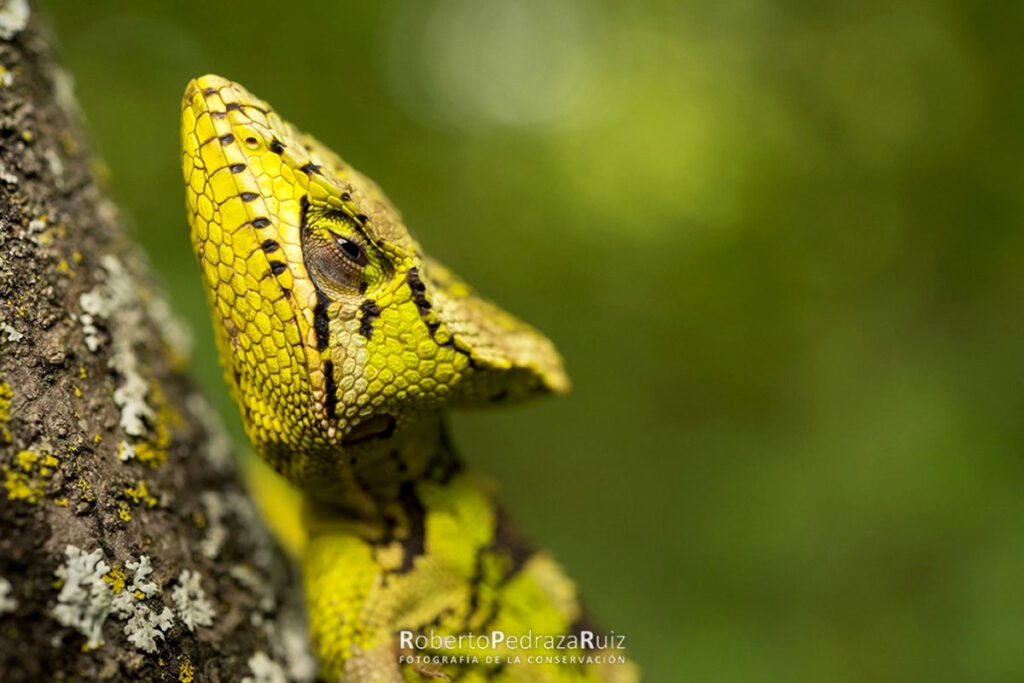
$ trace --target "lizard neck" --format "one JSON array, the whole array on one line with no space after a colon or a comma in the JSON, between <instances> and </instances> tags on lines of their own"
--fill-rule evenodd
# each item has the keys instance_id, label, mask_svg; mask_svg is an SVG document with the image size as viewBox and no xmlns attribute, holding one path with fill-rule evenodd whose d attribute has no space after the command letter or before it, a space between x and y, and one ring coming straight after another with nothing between
<instances>
[{"instance_id":1,"label":"lizard neck","mask_svg":"<svg viewBox=\"0 0 1024 683\"><path fill-rule=\"evenodd\" d=\"M463 469L463 464L450 438L446 420L440 412L424 417L397 436L379 440L357 449L348 449L332 458L341 473L340 477L324 477L324 489L311 489L312 497L318 506L327 505L348 519L376 525L383 524L393 516L395 508L406 503L420 484L446 484Z\"/></svg>"}]
</instances>

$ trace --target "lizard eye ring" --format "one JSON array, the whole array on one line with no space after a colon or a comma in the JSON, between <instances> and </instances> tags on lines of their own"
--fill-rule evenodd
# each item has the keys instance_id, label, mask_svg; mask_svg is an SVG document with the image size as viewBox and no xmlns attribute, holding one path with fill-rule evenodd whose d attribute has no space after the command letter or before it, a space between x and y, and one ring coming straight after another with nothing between
<instances>
[{"instance_id":1,"label":"lizard eye ring","mask_svg":"<svg viewBox=\"0 0 1024 683\"><path fill-rule=\"evenodd\" d=\"M365 291L368 284L367 268L370 264L367 248L355 234L358 229L353 219L343 212L311 206L307 198L303 198L300 237L305 265L315 285L334 300ZM338 233L347 228L352 230L348 237Z\"/></svg>"},{"instance_id":2,"label":"lizard eye ring","mask_svg":"<svg viewBox=\"0 0 1024 683\"><path fill-rule=\"evenodd\" d=\"M365 251L358 243L336 235L321 234L311 235L302 243L308 269L316 284L335 299L353 290L360 290L365 278L364 267L367 262Z\"/></svg>"}]
</instances>

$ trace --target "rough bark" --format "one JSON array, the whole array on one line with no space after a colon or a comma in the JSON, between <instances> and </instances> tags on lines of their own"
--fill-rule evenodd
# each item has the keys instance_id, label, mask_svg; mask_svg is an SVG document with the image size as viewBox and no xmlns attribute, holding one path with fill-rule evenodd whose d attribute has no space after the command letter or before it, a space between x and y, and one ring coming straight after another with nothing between
<instances>
[{"instance_id":1,"label":"rough bark","mask_svg":"<svg viewBox=\"0 0 1024 683\"><path fill-rule=\"evenodd\" d=\"M189 378L182 337L142 260L124 235L116 207L104 196L95 162L81 128L68 79L53 58L48 28L22 0L7 0L0 11L0 480L0 681L74 680L281 681L311 674L293 569L271 539L241 487L228 440Z\"/></svg>"}]
</instances>

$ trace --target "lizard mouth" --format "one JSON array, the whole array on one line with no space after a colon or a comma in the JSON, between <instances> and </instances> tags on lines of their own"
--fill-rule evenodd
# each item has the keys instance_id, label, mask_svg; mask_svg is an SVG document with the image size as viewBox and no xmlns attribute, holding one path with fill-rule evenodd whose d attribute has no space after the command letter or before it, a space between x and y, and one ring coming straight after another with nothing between
<instances>
[{"instance_id":1,"label":"lizard mouth","mask_svg":"<svg viewBox=\"0 0 1024 683\"><path fill-rule=\"evenodd\" d=\"M372 439L389 437L394 431L396 423L394 416L386 414L372 416L356 424L346 435L342 441L342 446L348 446L365 442Z\"/></svg>"}]
</instances>

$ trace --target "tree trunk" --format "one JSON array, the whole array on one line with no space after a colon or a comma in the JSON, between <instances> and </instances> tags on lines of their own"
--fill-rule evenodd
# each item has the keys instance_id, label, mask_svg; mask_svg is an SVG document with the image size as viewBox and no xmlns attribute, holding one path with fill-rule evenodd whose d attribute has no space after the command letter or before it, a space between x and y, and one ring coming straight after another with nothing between
<instances>
[{"instance_id":1,"label":"tree trunk","mask_svg":"<svg viewBox=\"0 0 1024 683\"><path fill-rule=\"evenodd\" d=\"M185 340L140 257L126 240L116 208L104 195L81 127L68 77L54 61L48 28L23 0L6 0L0 11L0 478L0 681L78 680L275 681L309 678L312 673L294 570L266 531L241 486L227 438L187 375Z\"/></svg>"}]
</instances>

